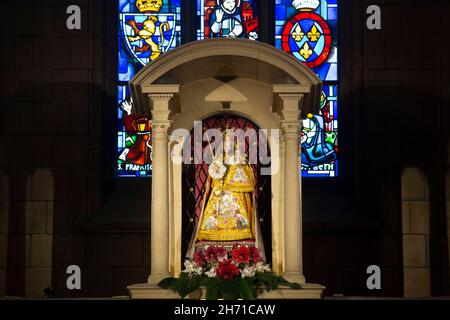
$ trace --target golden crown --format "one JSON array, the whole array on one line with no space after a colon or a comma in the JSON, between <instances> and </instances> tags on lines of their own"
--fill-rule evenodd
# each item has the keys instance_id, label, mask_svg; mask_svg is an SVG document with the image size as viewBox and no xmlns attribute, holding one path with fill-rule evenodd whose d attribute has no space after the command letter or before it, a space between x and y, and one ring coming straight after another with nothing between
<instances>
[{"instance_id":1,"label":"golden crown","mask_svg":"<svg viewBox=\"0 0 450 320\"><path fill-rule=\"evenodd\" d=\"M162 0L136 0L136 2L135 4L137 9L141 12L159 12L162 6Z\"/></svg>"},{"instance_id":2,"label":"golden crown","mask_svg":"<svg viewBox=\"0 0 450 320\"><path fill-rule=\"evenodd\" d=\"M318 0L293 0L292 3L292 4L297 10L302 11L312 11L316 10L319 6L320 5L320 1Z\"/></svg>"}]
</instances>

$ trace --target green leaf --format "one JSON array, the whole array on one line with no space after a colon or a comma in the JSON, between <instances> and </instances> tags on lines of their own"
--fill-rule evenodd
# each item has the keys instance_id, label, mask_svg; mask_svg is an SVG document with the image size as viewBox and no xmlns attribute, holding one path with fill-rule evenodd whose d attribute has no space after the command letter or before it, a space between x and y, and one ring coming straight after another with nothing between
<instances>
[{"instance_id":1,"label":"green leaf","mask_svg":"<svg viewBox=\"0 0 450 320\"><path fill-rule=\"evenodd\" d=\"M211 278L206 277L208 276L202 275L200 281L200 286L206 287L209 281L207 281Z\"/></svg>"},{"instance_id":2,"label":"green leaf","mask_svg":"<svg viewBox=\"0 0 450 320\"><path fill-rule=\"evenodd\" d=\"M239 286L238 282L234 279L232 280L221 280L220 283L220 287L222 295L225 300L234 300L238 299L239 295Z\"/></svg>"},{"instance_id":3,"label":"green leaf","mask_svg":"<svg viewBox=\"0 0 450 320\"><path fill-rule=\"evenodd\" d=\"M189 286L190 279L189 278L185 276L181 276L177 282L174 288L174 290L176 290L180 296L180 297L184 299L189 292L188 286Z\"/></svg>"},{"instance_id":4,"label":"green leaf","mask_svg":"<svg viewBox=\"0 0 450 320\"><path fill-rule=\"evenodd\" d=\"M172 289L177 280L176 278L171 277L161 280L158 284L158 286L164 289Z\"/></svg>"},{"instance_id":5,"label":"green leaf","mask_svg":"<svg viewBox=\"0 0 450 320\"><path fill-rule=\"evenodd\" d=\"M201 277L197 275L193 275L189 282L188 282L186 290L188 294L196 290L200 287Z\"/></svg>"},{"instance_id":6,"label":"green leaf","mask_svg":"<svg viewBox=\"0 0 450 320\"><path fill-rule=\"evenodd\" d=\"M262 282L268 291L271 290L277 289L278 285L274 278L273 274L269 273L258 272L257 275L258 278L260 282Z\"/></svg>"},{"instance_id":7,"label":"green leaf","mask_svg":"<svg viewBox=\"0 0 450 320\"><path fill-rule=\"evenodd\" d=\"M289 282L282 277L279 276L275 274L273 275L275 280L280 284L289 284Z\"/></svg>"},{"instance_id":8,"label":"green leaf","mask_svg":"<svg viewBox=\"0 0 450 320\"><path fill-rule=\"evenodd\" d=\"M247 279L249 278L239 278L239 282L240 294L243 300L252 300L254 299L253 290L250 285L249 281Z\"/></svg>"},{"instance_id":9,"label":"green leaf","mask_svg":"<svg viewBox=\"0 0 450 320\"><path fill-rule=\"evenodd\" d=\"M219 283L217 279L215 278L209 278L205 281L206 283L206 292L205 296L206 300L215 300L219 299Z\"/></svg>"}]
</instances>

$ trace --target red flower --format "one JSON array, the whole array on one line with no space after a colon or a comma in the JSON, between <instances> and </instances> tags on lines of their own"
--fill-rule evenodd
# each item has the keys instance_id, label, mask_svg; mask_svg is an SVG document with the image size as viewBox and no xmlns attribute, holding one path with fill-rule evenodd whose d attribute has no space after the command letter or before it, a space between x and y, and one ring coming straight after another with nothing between
<instances>
[{"instance_id":1,"label":"red flower","mask_svg":"<svg viewBox=\"0 0 450 320\"><path fill-rule=\"evenodd\" d=\"M195 263L199 266L203 266L206 261L205 260L205 256L203 250L199 249L194 253L194 259Z\"/></svg>"},{"instance_id":2,"label":"red flower","mask_svg":"<svg viewBox=\"0 0 450 320\"><path fill-rule=\"evenodd\" d=\"M240 246L242 247L234 248L232 251L232 258L237 264L244 263L249 263L250 261L250 249L246 246Z\"/></svg>"},{"instance_id":3,"label":"red flower","mask_svg":"<svg viewBox=\"0 0 450 320\"><path fill-rule=\"evenodd\" d=\"M222 278L225 280L229 280L234 278L235 277L240 274L239 269L232 261L228 260L224 260L218 264L217 273L218 277Z\"/></svg>"},{"instance_id":4,"label":"red flower","mask_svg":"<svg viewBox=\"0 0 450 320\"><path fill-rule=\"evenodd\" d=\"M227 250L224 248L222 247L210 246L206 249L205 256L206 261L211 262L213 262L217 260L222 260L218 258L226 258L227 256Z\"/></svg>"},{"instance_id":5,"label":"red flower","mask_svg":"<svg viewBox=\"0 0 450 320\"><path fill-rule=\"evenodd\" d=\"M261 257L258 249L255 246L251 246L253 247L250 247L250 254L252 259L254 263L256 263L261 260Z\"/></svg>"}]
</instances>

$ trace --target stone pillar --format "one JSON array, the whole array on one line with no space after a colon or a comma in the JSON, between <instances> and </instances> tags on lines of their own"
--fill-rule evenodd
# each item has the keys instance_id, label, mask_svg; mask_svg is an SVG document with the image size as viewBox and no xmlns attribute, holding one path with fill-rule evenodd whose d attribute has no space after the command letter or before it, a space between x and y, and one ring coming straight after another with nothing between
<instances>
[{"instance_id":1,"label":"stone pillar","mask_svg":"<svg viewBox=\"0 0 450 320\"><path fill-rule=\"evenodd\" d=\"M282 127L285 145L285 177L284 181L285 185L284 189L285 193L284 197L284 242L285 254L284 277L289 281L300 283L305 283L305 279L303 273L302 248L302 221L301 198L301 168L298 145L299 141L300 117L299 102L303 94L279 94L282 101Z\"/></svg>"},{"instance_id":2,"label":"stone pillar","mask_svg":"<svg viewBox=\"0 0 450 320\"><path fill-rule=\"evenodd\" d=\"M151 273L149 277L148 282L152 284L156 284L162 279L170 276L169 271L169 256L170 252L169 245L169 203L168 144L168 133L171 123L169 119L170 111L169 104L174 94L149 94L152 104L152 185L151 222Z\"/></svg>"},{"instance_id":3,"label":"stone pillar","mask_svg":"<svg viewBox=\"0 0 450 320\"><path fill-rule=\"evenodd\" d=\"M404 168L401 179L402 211L403 254L404 297L414 298L430 296L429 241L429 217L430 213L429 200L429 189L426 175L416 167Z\"/></svg>"}]
</instances>

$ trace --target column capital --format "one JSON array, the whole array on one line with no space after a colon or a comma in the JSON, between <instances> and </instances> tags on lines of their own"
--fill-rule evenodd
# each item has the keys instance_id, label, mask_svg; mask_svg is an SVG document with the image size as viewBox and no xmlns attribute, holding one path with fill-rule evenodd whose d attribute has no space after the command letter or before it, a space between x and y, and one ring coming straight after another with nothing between
<instances>
[{"instance_id":1,"label":"column capital","mask_svg":"<svg viewBox=\"0 0 450 320\"><path fill-rule=\"evenodd\" d=\"M293 138L298 139L298 135L300 128L300 122L298 121L281 121L281 128L283 133L285 137L285 139Z\"/></svg>"},{"instance_id":2,"label":"column capital","mask_svg":"<svg viewBox=\"0 0 450 320\"><path fill-rule=\"evenodd\" d=\"M152 124L152 132L153 136L160 134L167 134L171 126L172 122L173 121L153 121Z\"/></svg>"},{"instance_id":3,"label":"column capital","mask_svg":"<svg viewBox=\"0 0 450 320\"><path fill-rule=\"evenodd\" d=\"M297 93L294 92L290 93L277 93L279 99L281 115L284 120L293 121L299 119L300 115L300 107L303 100L303 93Z\"/></svg>"},{"instance_id":4,"label":"column capital","mask_svg":"<svg viewBox=\"0 0 450 320\"><path fill-rule=\"evenodd\" d=\"M148 96L150 100L151 104L151 108L152 118L155 122L161 121L165 121L169 120L172 112L172 98L174 97L174 93L166 93L149 93Z\"/></svg>"},{"instance_id":5,"label":"column capital","mask_svg":"<svg viewBox=\"0 0 450 320\"><path fill-rule=\"evenodd\" d=\"M304 96L304 94L302 93L278 93L278 95L283 101L284 102L289 102L292 100L296 102L298 102L302 100Z\"/></svg>"},{"instance_id":6,"label":"column capital","mask_svg":"<svg viewBox=\"0 0 450 320\"><path fill-rule=\"evenodd\" d=\"M173 98L174 96L174 94L172 93L149 93L148 95L152 101L159 100L169 100Z\"/></svg>"}]
</instances>

